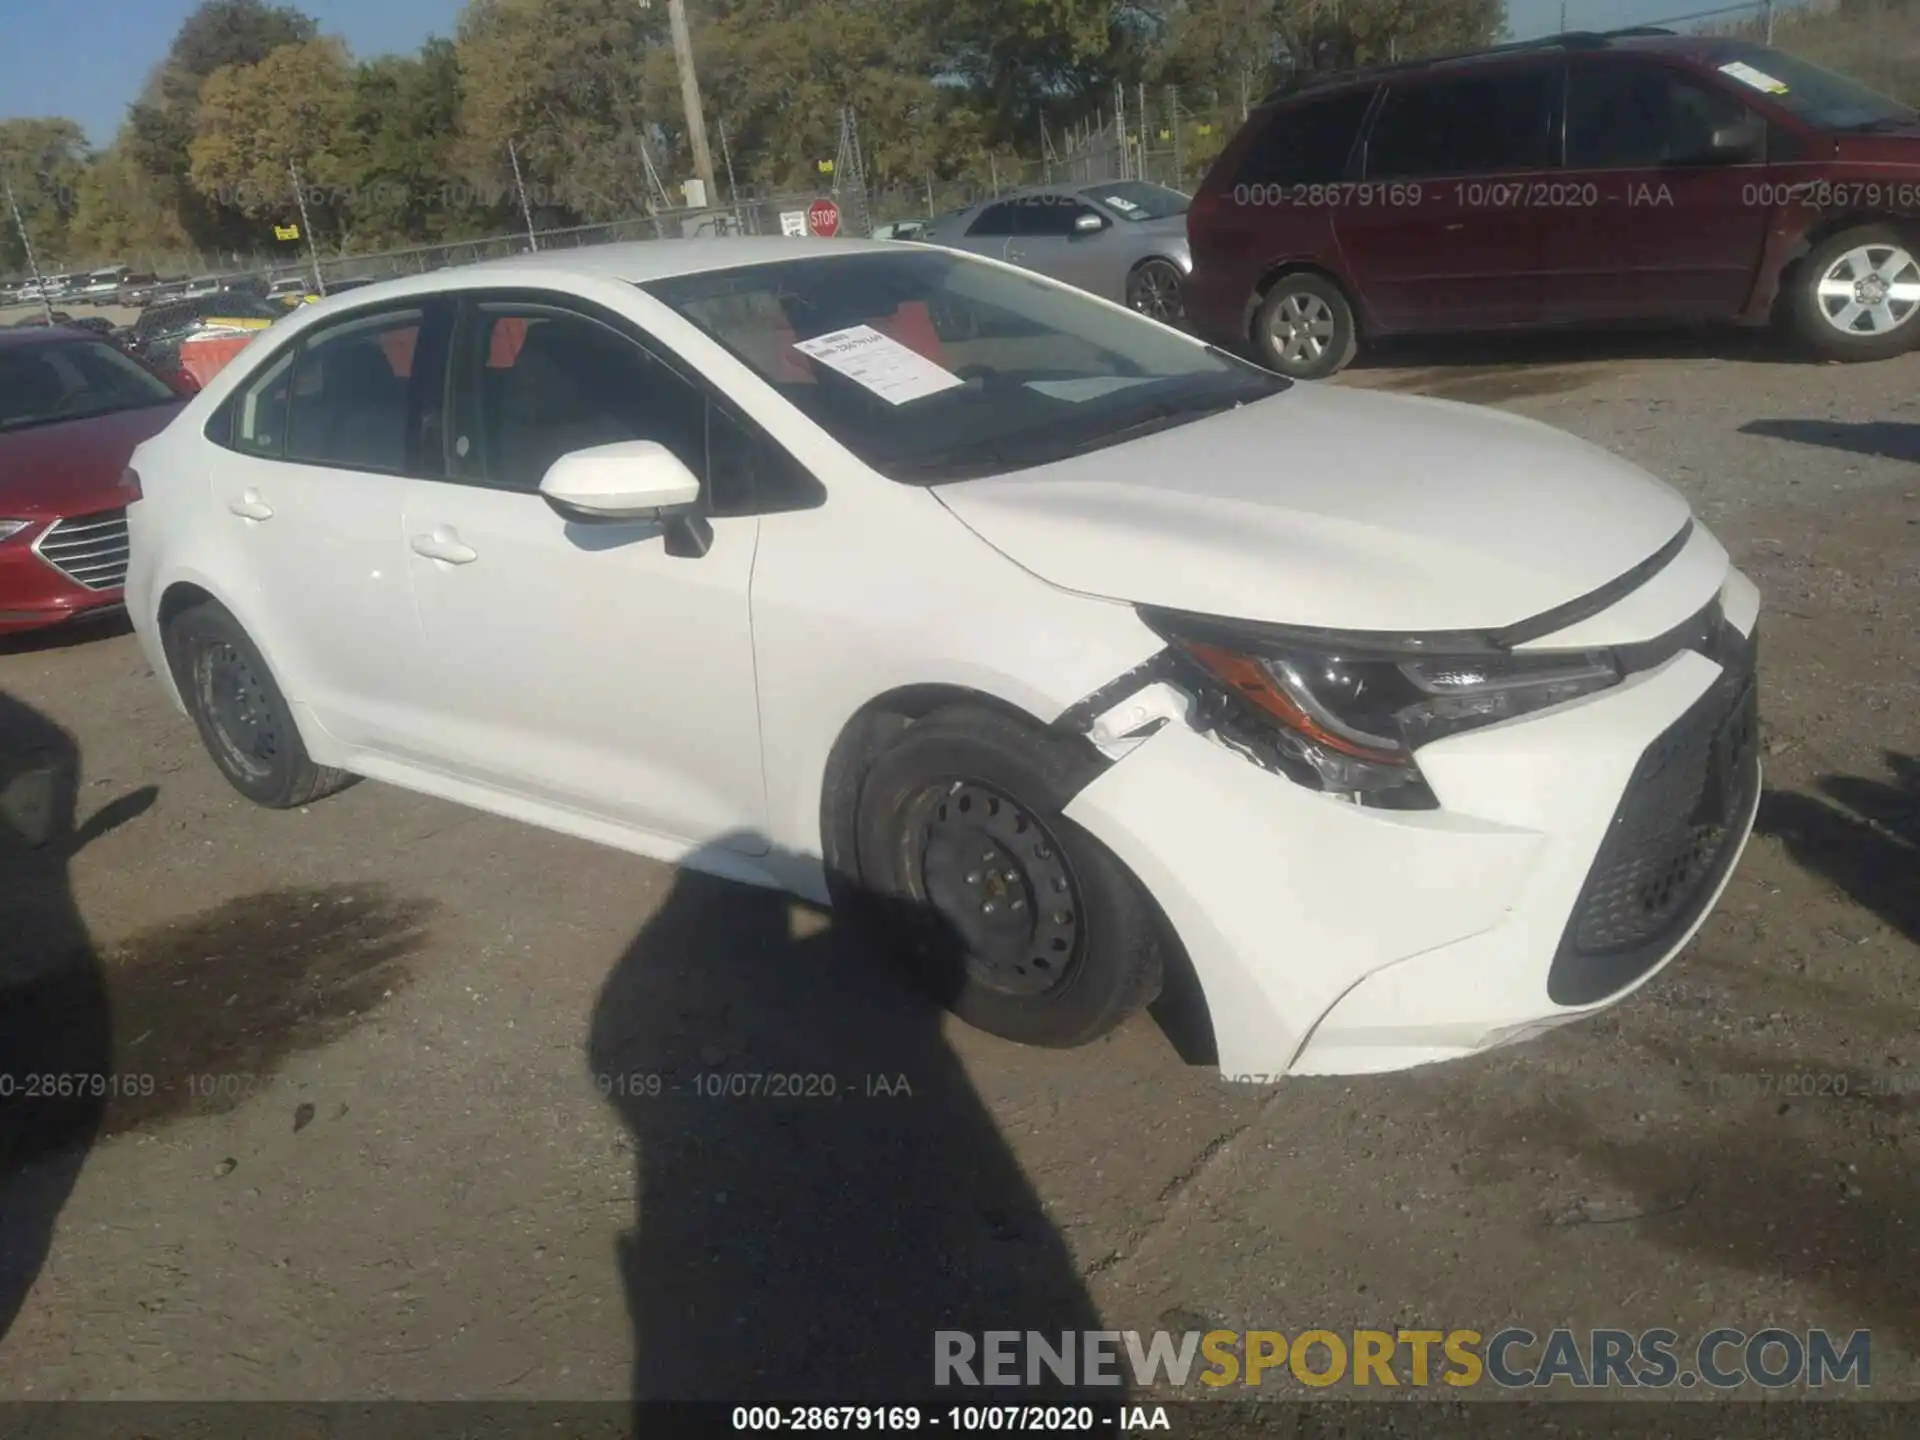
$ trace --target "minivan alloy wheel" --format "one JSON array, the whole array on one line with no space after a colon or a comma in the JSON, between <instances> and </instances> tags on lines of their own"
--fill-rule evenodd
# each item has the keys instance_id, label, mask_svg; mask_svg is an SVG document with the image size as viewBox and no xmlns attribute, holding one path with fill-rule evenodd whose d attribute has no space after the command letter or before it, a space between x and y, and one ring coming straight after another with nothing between
<instances>
[{"instance_id":1,"label":"minivan alloy wheel","mask_svg":"<svg viewBox=\"0 0 1920 1440\"><path fill-rule=\"evenodd\" d=\"M1319 365L1334 340L1336 324L1332 309L1322 297L1308 293L1295 292L1286 295L1272 313L1268 326L1273 353L1285 365L1306 367Z\"/></svg>"},{"instance_id":2,"label":"minivan alloy wheel","mask_svg":"<svg viewBox=\"0 0 1920 1440\"><path fill-rule=\"evenodd\" d=\"M1848 250L1834 260L1817 285L1818 308L1828 323L1841 333L1852 336L1886 335L1906 324L1920 307L1920 263L1902 246L1886 243L1867 243Z\"/></svg>"}]
</instances>

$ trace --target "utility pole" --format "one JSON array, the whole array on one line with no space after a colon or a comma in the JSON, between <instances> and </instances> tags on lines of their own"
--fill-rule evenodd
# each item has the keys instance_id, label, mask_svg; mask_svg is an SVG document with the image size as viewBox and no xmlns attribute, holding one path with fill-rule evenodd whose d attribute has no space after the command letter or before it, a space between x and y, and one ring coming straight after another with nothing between
<instances>
[{"instance_id":1,"label":"utility pole","mask_svg":"<svg viewBox=\"0 0 1920 1440\"><path fill-rule=\"evenodd\" d=\"M1559 33L1563 34L1567 33L1567 0L1561 0L1559 11Z\"/></svg>"},{"instance_id":2,"label":"utility pole","mask_svg":"<svg viewBox=\"0 0 1920 1440\"><path fill-rule=\"evenodd\" d=\"M29 270L35 282L35 287L41 301L45 319L50 329L53 325L53 312L24 221L18 206L10 180L4 182L7 201L24 250Z\"/></svg>"},{"instance_id":3,"label":"utility pole","mask_svg":"<svg viewBox=\"0 0 1920 1440\"><path fill-rule=\"evenodd\" d=\"M686 0L668 0L671 34L680 78L685 118L696 175L706 189L709 205L717 202L719 193L706 132L686 10Z\"/></svg>"},{"instance_id":4,"label":"utility pole","mask_svg":"<svg viewBox=\"0 0 1920 1440\"><path fill-rule=\"evenodd\" d=\"M327 295L326 283L322 273L316 243L307 209L304 188L295 162L289 159L289 172L293 185L301 221L301 226L307 240L315 285L323 298Z\"/></svg>"},{"instance_id":5,"label":"utility pole","mask_svg":"<svg viewBox=\"0 0 1920 1440\"><path fill-rule=\"evenodd\" d=\"M530 252L538 250L538 243L521 169L517 157L517 148L515 142L510 137L508 144L511 167L526 226Z\"/></svg>"},{"instance_id":6,"label":"utility pole","mask_svg":"<svg viewBox=\"0 0 1920 1440\"><path fill-rule=\"evenodd\" d=\"M1774 26L1775 12L1773 0L1763 0L1763 5L1765 24L1765 43L1772 45L1774 38Z\"/></svg>"},{"instance_id":7,"label":"utility pole","mask_svg":"<svg viewBox=\"0 0 1920 1440\"><path fill-rule=\"evenodd\" d=\"M733 210L736 234L745 234L744 221L742 216L738 191L726 128L723 119L718 125L723 158L728 178L729 201Z\"/></svg>"}]
</instances>

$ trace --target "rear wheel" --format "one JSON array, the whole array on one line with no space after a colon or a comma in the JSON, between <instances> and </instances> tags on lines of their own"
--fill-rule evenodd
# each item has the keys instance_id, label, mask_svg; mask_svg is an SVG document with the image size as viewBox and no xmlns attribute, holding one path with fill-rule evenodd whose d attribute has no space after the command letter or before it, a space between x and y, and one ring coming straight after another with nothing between
<instances>
[{"instance_id":1,"label":"rear wheel","mask_svg":"<svg viewBox=\"0 0 1920 1440\"><path fill-rule=\"evenodd\" d=\"M982 707L954 706L917 721L875 759L862 784L857 817L857 870L866 898L938 1000L974 1027L1020 1043L1053 1047L1076 1047L1111 1031L1160 992L1162 969L1158 915L1141 886L1113 854L1061 812L1100 768L1085 747Z\"/></svg>"},{"instance_id":2,"label":"rear wheel","mask_svg":"<svg viewBox=\"0 0 1920 1440\"><path fill-rule=\"evenodd\" d=\"M1340 288L1325 277L1308 271L1284 275L1272 283L1256 313L1252 337L1258 357L1266 367L1295 379L1318 379L1330 376L1349 364L1357 351L1357 326L1351 306Z\"/></svg>"},{"instance_id":3,"label":"rear wheel","mask_svg":"<svg viewBox=\"0 0 1920 1440\"><path fill-rule=\"evenodd\" d=\"M1848 361L1882 360L1903 353L1920 339L1920 267L1915 245L1890 226L1867 226L1844 231L1817 245L1797 268L1789 303L1796 333L1809 347L1826 358Z\"/></svg>"},{"instance_id":4,"label":"rear wheel","mask_svg":"<svg viewBox=\"0 0 1920 1440\"><path fill-rule=\"evenodd\" d=\"M232 786L249 799L268 808L294 808L333 793L353 782L348 772L314 764L303 746L290 707L256 646L231 614L217 604L203 603L181 612L167 624L163 640L174 678L210 756Z\"/></svg>"}]
</instances>

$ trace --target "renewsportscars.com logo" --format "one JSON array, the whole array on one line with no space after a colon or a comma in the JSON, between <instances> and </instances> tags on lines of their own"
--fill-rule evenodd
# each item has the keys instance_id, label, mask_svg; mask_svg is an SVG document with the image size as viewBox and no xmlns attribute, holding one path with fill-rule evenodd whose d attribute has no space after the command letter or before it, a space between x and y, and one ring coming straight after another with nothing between
<instances>
[{"instance_id":1,"label":"renewsportscars.com logo","mask_svg":"<svg viewBox=\"0 0 1920 1440\"><path fill-rule=\"evenodd\" d=\"M1475 1330L1306 1330L1291 1336L1279 1331L1137 1332L936 1331L934 1377L936 1386L1259 1386L1267 1376L1322 1388L1344 1383L1360 1386L1497 1386L1510 1389L1694 1388L1733 1389L1750 1383L1768 1388L1871 1385L1871 1332L1858 1329L1840 1341L1826 1330L1716 1328L1689 1345L1674 1330L1556 1329L1542 1335L1512 1326L1487 1335Z\"/></svg>"}]
</instances>

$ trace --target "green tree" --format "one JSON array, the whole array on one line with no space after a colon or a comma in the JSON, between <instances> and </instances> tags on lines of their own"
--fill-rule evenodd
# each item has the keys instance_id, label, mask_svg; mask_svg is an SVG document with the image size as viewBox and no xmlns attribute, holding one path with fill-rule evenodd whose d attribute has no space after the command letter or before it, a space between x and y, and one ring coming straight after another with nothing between
<instances>
[{"instance_id":1,"label":"green tree","mask_svg":"<svg viewBox=\"0 0 1920 1440\"><path fill-rule=\"evenodd\" d=\"M296 172L305 191L310 222L337 235L342 214L349 209L357 181L346 142L353 98L350 61L340 41L318 39L279 47L255 65L221 67L200 85L195 132L189 148L191 184L201 195L253 222L252 238L258 239L267 223L287 224L300 214L292 180Z\"/></svg>"},{"instance_id":2,"label":"green tree","mask_svg":"<svg viewBox=\"0 0 1920 1440\"><path fill-rule=\"evenodd\" d=\"M154 180L160 200L174 211L177 221L199 247L211 250L245 248L256 228L239 211L210 200L192 186L190 148L195 137L201 87L209 76L223 68L257 64L278 47L312 40L318 32L316 21L293 8L267 5L261 0L205 0L185 20L130 113L129 149L135 163Z\"/></svg>"},{"instance_id":3,"label":"green tree","mask_svg":"<svg viewBox=\"0 0 1920 1440\"><path fill-rule=\"evenodd\" d=\"M170 267L191 245L162 187L136 162L126 127L111 147L94 158L79 178L75 208L70 225L71 246L78 258L97 263L116 261L142 268Z\"/></svg>"},{"instance_id":4,"label":"green tree","mask_svg":"<svg viewBox=\"0 0 1920 1440\"><path fill-rule=\"evenodd\" d=\"M649 114L644 93L649 53L670 46L664 5L642 8L631 0L472 0L460 19L455 43L461 88L461 136L454 155L477 205L508 215L514 210L508 144L515 146L526 181L543 207L577 219L611 219L636 213L649 199L643 145L664 141L657 117Z\"/></svg>"},{"instance_id":5,"label":"green tree","mask_svg":"<svg viewBox=\"0 0 1920 1440\"><path fill-rule=\"evenodd\" d=\"M69 263L69 227L78 202L79 184L88 159L84 133L78 123L62 116L0 120L0 179L10 185L40 268L47 271L62 269ZM18 228L0 195L0 269L18 273L25 269L26 253Z\"/></svg>"},{"instance_id":6,"label":"green tree","mask_svg":"<svg viewBox=\"0 0 1920 1440\"><path fill-rule=\"evenodd\" d=\"M450 40L432 39L417 56L385 56L362 64L355 73L343 144L345 165L352 175L346 219L351 228L347 238L357 244L392 245L473 233L475 216L450 181L458 141L461 98L457 51Z\"/></svg>"},{"instance_id":7,"label":"green tree","mask_svg":"<svg viewBox=\"0 0 1920 1440\"><path fill-rule=\"evenodd\" d=\"M842 106L851 106L859 120L863 162L874 184L917 183L929 174L949 175L982 150L982 130L963 90L931 74L931 6L918 0L898 0L884 7L867 0L737 0L696 37L709 125L725 124L739 180L805 189L825 183L817 165L837 156ZM661 126L683 164L677 69L669 52L654 56L647 91L651 110L673 117Z\"/></svg>"}]
</instances>

